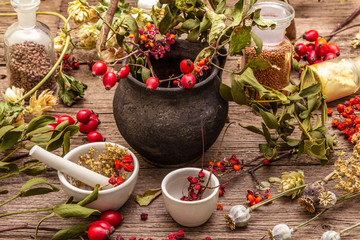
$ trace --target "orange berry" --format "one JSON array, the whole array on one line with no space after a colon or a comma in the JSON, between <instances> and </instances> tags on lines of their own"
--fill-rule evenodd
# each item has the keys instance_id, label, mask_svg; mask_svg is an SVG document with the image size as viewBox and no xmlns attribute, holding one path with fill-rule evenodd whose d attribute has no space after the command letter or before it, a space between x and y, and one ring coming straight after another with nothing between
<instances>
[{"instance_id":1,"label":"orange berry","mask_svg":"<svg viewBox=\"0 0 360 240\"><path fill-rule=\"evenodd\" d=\"M146 25L146 27L150 29L152 26L153 25L149 22L147 22Z\"/></svg>"},{"instance_id":2,"label":"orange berry","mask_svg":"<svg viewBox=\"0 0 360 240\"><path fill-rule=\"evenodd\" d=\"M176 35L174 34L170 34L170 38L173 39L177 38L176 37Z\"/></svg>"},{"instance_id":3,"label":"orange berry","mask_svg":"<svg viewBox=\"0 0 360 240\"><path fill-rule=\"evenodd\" d=\"M256 204L256 202L254 201L250 203L252 206Z\"/></svg>"},{"instance_id":4,"label":"orange berry","mask_svg":"<svg viewBox=\"0 0 360 240\"><path fill-rule=\"evenodd\" d=\"M219 169L220 168L222 167L220 162L217 162L216 165Z\"/></svg>"},{"instance_id":5,"label":"orange berry","mask_svg":"<svg viewBox=\"0 0 360 240\"><path fill-rule=\"evenodd\" d=\"M176 79L175 81L174 79L173 84L177 86L178 85L178 81ZM210 165L210 164L209 163L209 165Z\"/></svg>"},{"instance_id":6,"label":"orange berry","mask_svg":"<svg viewBox=\"0 0 360 240\"><path fill-rule=\"evenodd\" d=\"M255 201L254 196L250 194L249 193L248 198L249 202L251 203Z\"/></svg>"},{"instance_id":7,"label":"orange berry","mask_svg":"<svg viewBox=\"0 0 360 240\"><path fill-rule=\"evenodd\" d=\"M130 38L134 38L134 34L130 34L129 37Z\"/></svg>"},{"instance_id":8,"label":"orange berry","mask_svg":"<svg viewBox=\"0 0 360 240\"><path fill-rule=\"evenodd\" d=\"M209 161L208 165L211 166L215 164L211 161Z\"/></svg>"},{"instance_id":9,"label":"orange berry","mask_svg":"<svg viewBox=\"0 0 360 240\"><path fill-rule=\"evenodd\" d=\"M265 198L268 199L272 198L271 197L271 195L269 195ZM268 203L271 204L273 202L271 201Z\"/></svg>"},{"instance_id":10,"label":"orange berry","mask_svg":"<svg viewBox=\"0 0 360 240\"><path fill-rule=\"evenodd\" d=\"M150 47L148 43L146 43L145 46L147 48L149 48Z\"/></svg>"},{"instance_id":11,"label":"orange berry","mask_svg":"<svg viewBox=\"0 0 360 240\"><path fill-rule=\"evenodd\" d=\"M222 204L218 204L217 206L217 210L223 210L223 205Z\"/></svg>"},{"instance_id":12,"label":"orange berry","mask_svg":"<svg viewBox=\"0 0 360 240\"><path fill-rule=\"evenodd\" d=\"M194 66L194 71L197 72L201 71L200 70L200 68L196 66L195 68Z\"/></svg>"},{"instance_id":13,"label":"orange berry","mask_svg":"<svg viewBox=\"0 0 360 240\"><path fill-rule=\"evenodd\" d=\"M241 169L239 165L234 165L233 167L235 171L239 171Z\"/></svg>"},{"instance_id":14,"label":"orange berry","mask_svg":"<svg viewBox=\"0 0 360 240\"><path fill-rule=\"evenodd\" d=\"M256 196L255 202L256 204L261 202L262 201L262 197L258 196L257 198Z\"/></svg>"},{"instance_id":15,"label":"orange berry","mask_svg":"<svg viewBox=\"0 0 360 240\"><path fill-rule=\"evenodd\" d=\"M153 48L154 47L154 43L151 42L149 45L151 45L149 46Z\"/></svg>"},{"instance_id":16,"label":"orange berry","mask_svg":"<svg viewBox=\"0 0 360 240\"><path fill-rule=\"evenodd\" d=\"M223 194L223 190L221 189L219 189L219 196L222 196Z\"/></svg>"},{"instance_id":17,"label":"orange berry","mask_svg":"<svg viewBox=\"0 0 360 240\"><path fill-rule=\"evenodd\" d=\"M199 66L204 66L205 64L205 60L200 60L199 62Z\"/></svg>"},{"instance_id":18,"label":"orange berry","mask_svg":"<svg viewBox=\"0 0 360 240\"><path fill-rule=\"evenodd\" d=\"M205 61L206 63L209 62L209 58L205 58Z\"/></svg>"},{"instance_id":19,"label":"orange berry","mask_svg":"<svg viewBox=\"0 0 360 240\"><path fill-rule=\"evenodd\" d=\"M141 35L140 38L142 41L146 41L148 39L143 35Z\"/></svg>"}]
</instances>

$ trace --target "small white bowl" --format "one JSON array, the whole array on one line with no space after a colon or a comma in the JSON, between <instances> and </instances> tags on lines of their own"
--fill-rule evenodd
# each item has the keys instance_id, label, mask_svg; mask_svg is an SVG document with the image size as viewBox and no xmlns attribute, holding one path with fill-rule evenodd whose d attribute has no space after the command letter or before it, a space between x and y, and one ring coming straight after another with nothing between
<instances>
[{"instance_id":1,"label":"small white bowl","mask_svg":"<svg viewBox=\"0 0 360 240\"><path fill-rule=\"evenodd\" d=\"M137 181L139 169L139 164L138 160L134 154L128 149L128 153L132 155L133 159L134 170L131 174L129 178L122 184L116 187L99 191L98 199L91 203L86 206L90 208L96 209L102 212L108 210L116 210L123 206L128 199L132 193L135 187ZM62 172L58 171L58 176L64 191L68 196L73 196L75 201L79 201L83 199L89 195L93 191L78 188L69 183ZM94 148L96 152L101 153L105 148L105 142L96 142L87 144L77 147L63 157L74 162L78 161L80 156L88 153L90 148ZM124 147L118 144L110 143L111 144L119 146L122 150ZM97 158L96 153L93 157Z\"/></svg>"},{"instance_id":2,"label":"small white bowl","mask_svg":"<svg viewBox=\"0 0 360 240\"><path fill-rule=\"evenodd\" d=\"M190 227L195 227L204 224L211 216L217 205L219 186L219 180L215 175L211 174L211 179L209 183L209 187L216 187L212 189L205 189L202 200L190 201L183 201L179 199L189 191L187 190L189 183L187 177L191 176L196 177L201 169L199 168L182 168L171 172L163 179L161 187L167 211L176 222L183 226ZM211 172L205 170L204 169L205 179L205 185Z\"/></svg>"}]
</instances>

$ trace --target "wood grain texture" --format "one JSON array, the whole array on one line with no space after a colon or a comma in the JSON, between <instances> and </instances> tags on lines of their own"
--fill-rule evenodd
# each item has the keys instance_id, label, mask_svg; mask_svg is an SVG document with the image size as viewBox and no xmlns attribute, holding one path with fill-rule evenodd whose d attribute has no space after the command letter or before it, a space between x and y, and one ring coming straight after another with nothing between
<instances>
[{"instance_id":1,"label":"wood grain texture","mask_svg":"<svg viewBox=\"0 0 360 240\"><path fill-rule=\"evenodd\" d=\"M141 166L138 183L130 199L120 210L124 217L123 224L117 228L116 232L111 239L115 239L116 234L121 234L127 239L132 236L156 239L162 239L167 237L168 233L184 230L187 237L194 239L203 239L207 236L217 239L238 239L242 240L259 239L266 235L266 230L279 223L285 223L293 227L309 219L313 216L303 211L295 200L281 199L252 213L252 218L247 228L230 231L225 225L223 215L228 212L231 207L238 204L246 204L246 190L254 188L254 184L250 176L245 172L236 178L228 185L225 195L219 199L219 203L224 204L224 211L216 211L208 222L202 226L195 228L186 228L176 224L167 213L161 196L148 207L139 207L134 200L135 196L150 188L159 188L163 177L176 168L157 168L144 161L138 154ZM117 130L112 110L112 102L114 90L106 91L103 87L100 79L92 76L86 65L82 65L80 70L73 72L74 77L84 82L88 85L86 97L70 108L60 104L52 114L56 115L67 114L74 116L79 109L91 109L100 114L101 123L99 130L109 141L121 144L129 147ZM328 34L336 25L344 20L360 4L358 0L349 0L344 4L334 0L325 0L321 2L314 0L292 0L291 2L296 11L296 26L298 35L309 29L317 29L322 34ZM224 139L222 145L219 139L205 154L205 161L214 160L216 153L221 158L228 157L234 153L245 160L247 169L254 164L250 160L259 154L258 145L264 140L235 124L231 126ZM360 221L358 210L358 201L354 200L341 205L330 211L314 223L296 233L293 239L303 240L320 239L321 234L327 230L340 230ZM303 169L306 176L306 182L314 181L325 176L334 169L333 164L337 157L333 154L327 166L321 167L317 161L304 156L297 160L292 159L283 159L257 171L257 175L261 181L266 180L271 176L280 176L282 172ZM53 206L65 202L67 198L62 190L57 193L18 199L0 208L0 214ZM248 108L231 103L229 115L230 121L240 122L244 125L253 125L260 126L261 117L255 114ZM46 213L32 213L15 216L11 216L0 219L0 229L16 225L28 224L35 225ZM0 189L8 189L9 193L5 195L0 195L0 203L15 195L23 183L30 178L20 173L19 175L0 181ZM359 28L354 28L343 33L333 39L340 46L342 55L347 57L359 56L360 50L351 48L349 42L355 35ZM6 74L3 56L3 34L7 27L15 21L15 17L0 18L0 74ZM66 14L68 0L56 1L46 0L41 3L40 10L55 11ZM65 220L54 217L44 222L42 226L62 228L78 223L92 221L98 217L85 220ZM0 239L14 240L23 239L30 239L35 230L26 229L0 233ZM48 24L55 35L62 24L56 17L39 16L39 20ZM350 152L352 147L341 135L338 131L330 130L338 136L336 150ZM50 168L46 173L39 176L58 186L60 186L56 171ZM79 134L72 139L71 149L87 142L85 135ZM346 235L341 239L353 240L360 239L360 230L356 230ZM46 240L51 239L52 232L40 231L39 239ZM229 57L227 67L235 69L237 58ZM10 82L6 78L0 81L0 91L4 91ZM149 213L148 221L140 221L140 213ZM7 12L12 9L7 6L0 6L0 12ZM92 58L88 53L78 53L83 59ZM201 166L201 159L186 166ZM229 74L224 73L223 81L229 84ZM228 0L228 7L235 5L236 0ZM341 100L328 104L334 109ZM272 187L272 194L277 193L277 187ZM359 23L360 15L352 23Z\"/></svg>"}]
</instances>

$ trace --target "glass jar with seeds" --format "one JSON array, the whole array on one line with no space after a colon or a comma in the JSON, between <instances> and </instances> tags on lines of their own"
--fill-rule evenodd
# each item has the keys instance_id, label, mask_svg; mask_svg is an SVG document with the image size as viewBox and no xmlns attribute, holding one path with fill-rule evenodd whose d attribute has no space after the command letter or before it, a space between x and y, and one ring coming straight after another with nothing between
<instances>
[{"instance_id":1,"label":"glass jar with seeds","mask_svg":"<svg viewBox=\"0 0 360 240\"><path fill-rule=\"evenodd\" d=\"M105 143L105 148L102 152L98 151L97 152L94 148L90 148L88 153L80 156L77 162L78 165L85 167L91 170L109 178L109 184L116 186L120 185L126 181L131 175L134 170L133 159L131 155L126 148L122 149L117 145L114 145L109 143ZM91 190L91 188L83 183L71 177L66 176L67 181L76 187L88 190Z\"/></svg>"},{"instance_id":2,"label":"glass jar with seeds","mask_svg":"<svg viewBox=\"0 0 360 240\"><path fill-rule=\"evenodd\" d=\"M263 45L261 56L266 60L270 62L273 66L263 70L254 71L254 75L260 83L276 90L281 89L289 85L289 77L291 68L293 49L291 42L286 38L285 33L286 28L289 26L294 17L295 13L293 7L286 3L281 1L258 1L253 7L254 11L261 9L260 14L263 18L276 22L276 27L273 29L260 29L257 27L253 27L252 32L263 40ZM250 57L256 57L256 52L254 47L245 48L243 63L244 66Z\"/></svg>"},{"instance_id":3,"label":"glass jar with seeds","mask_svg":"<svg viewBox=\"0 0 360 240\"><path fill-rule=\"evenodd\" d=\"M26 91L30 90L40 82L48 73L55 61L55 57L53 39L49 28L43 23L36 21L36 11L40 3L40 0L11 0L11 4L18 15L18 21L10 26L5 33L4 40L5 59L10 80L10 85L22 88ZM51 89L49 90L54 90L56 86L55 78L51 77L39 90Z\"/></svg>"}]
</instances>

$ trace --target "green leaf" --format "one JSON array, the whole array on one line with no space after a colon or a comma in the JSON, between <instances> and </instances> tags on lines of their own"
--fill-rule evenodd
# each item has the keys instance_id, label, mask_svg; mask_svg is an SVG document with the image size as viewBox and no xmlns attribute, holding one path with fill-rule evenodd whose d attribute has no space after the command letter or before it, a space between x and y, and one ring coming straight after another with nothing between
<instances>
[{"instance_id":1,"label":"green leaf","mask_svg":"<svg viewBox=\"0 0 360 240\"><path fill-rule=\"evenodd\" d=\"M52 116L47 115L43 115L35 118L30 121L27 128L25 132L25 134L29 133L37 129L47 126L49 124L53 123L55 120L56 119Z\"/></svg>"},{"instance_id":2,"label":"green leaf","mask_svg":"<svg viewBox=\"0 0 360 240\"><path fill-rule=\"evenodd\" d=\"M197 42L199 38L200 35L199 28L194 28L196 29L191 30L189 34L188 35L187 40L190 42Z\"/></svg>"},{"instance_id":3,"label":"green leaf","mask_svg":"<svg viewBox=\"0 0 360 240\"><path fill-rule=\"evenodd\" d=\"M24 124L20 126L7 132L2 139L0 146L0 151L4 151L14 146L20 138L23 133L24 129L25 131L25 126Z\"/></svg>"},{"instance_id":4,"label":"green leaf","mask_svg":"<svg viewBox=\"0 0 360 240\"><path fill-rule=\"evenodd\" d=\"M260 153L263 153L266 157L266 158L270 159L274 157L276 152L275 153L275 148L271 148L268 144L259 144Z\"/></svg>"},{"instance_id":5,"label":"green leaf","mask_svg":"<svg viewBox=\"0 0 360 240\"><path fill-rule=\"evenodd\" d=\"M263 132L263 134L265 138L268 143L268 145L273 142L271 138L271 135L269 130L263 122L261 124Z\"/></svg>"},{"instance_id":6,"label":"green leaf","mask_svg":"<svg viewBox=\"0 0 360 240\"><path fill-rule=\"evenodd\" d=\"M321 82L320 84L319 82L315 84L301 90L299 94L301 97L305 98L310 96L319 94L321 91Z\"/></svg>"},{"instance_id":7,"label":"green leaf","mask_svg":"<svg viewBox=\"0 0 360 240\"><path fill-rule=\"evenodd\" d=\"M164 16L159 25L159 30L161 34L165 35L168 31L172 22L173 22L174 16L169 6L171 5L167 5L165 8L165 11ZM175 14L177 12L176 10Z\"/></svg>"},{"instance_id":8,"label":"green leaf","mask_svg":"<svg viewBox=\"0 0 360 240\"><path fill-rule=\"evenodd\" d=\"M251 37L254 42L255 42L256 48L255 46L256 54L259 56L260 55L262 51L263 43L262 39L255 34L256 33L251 32Z\"/></svg>"},{"instance_id":9,"label":"green leaf","mask_svg":"<svg viewBox=\"0 0 360 240\"><path fill-rule=\"evenodd\" d=\"M90 203L96 200L97 200L98 196L98 189L97 185L91 194L90 194L85 198L81 201L77 203L77 204L81 206L85 206Z\"/></svg>"},{"instance_id":10,"label":"green leaf","mask_svg":"<svg viewBox=\"0 0 360 240\"><path fill-rule=\"evenodd\" d=\"M151 75L151 73L150 69L143 67L145 68L142 68L141 76L142 78L142 82L143 80L144 84Z\"/></svg>"},{"instance_id":11,"label":"green leaf","mask_svg":"<svg viewBox=\"0 0 360 240\"><path fill-rule=\"evenodd\" d=\"M219 14L223 14L225 12L226 6L226 0L222 0L217 6L216 11L215 9L215 13Z\"/></svg>"},{"instance_id":12,"label":"green leaf","mask_svg":"<svg viewBox=\"0 0 360 240\"><path fill-rule=\"evenodd\" d=\"M253 105L254 110L256 108L257 110L261 115L267 127L269 127L271 129L277 129L278 127L277 119L276 116L271 113L260 108L254 104Z\"/></svg>"},{"instance_id":13,"label":"green leaf","mask_svg":"<svg viewBox=\"0 0 360 240\"><path fill-rule=\"evenodd\" d=\"M181 27L182 29L191 30L196 28L200 26L200 21L197 19L187 19L182 25Z\"/></svg>"},{"instance_id":14,"label":"green leaf","mask_svg":"<svg viewBox=\"0 0 360 240\"><path fill-rule=\"evenodd\" d=\"M125 35L124 35L117 33L116 34L116 39L119 46L122 46L123 44L124 38L125 40Z\"/></svg>"},{"instance_id":15,"label":"green leaf","mask_svg":"<svg viewBox=\"0 0 360 240\"><path fill-rule=\"evenodd\" d=\"M326 139L325 138L323 139L318 139L314 142L313 142L310 140L305 140L304 143L304 149L307 154L308 155L313 158L327 161L325 144Z\"/></svg>"},{"instance_id":16,"label":"green leaf","mask_svg":"<svg viewBox=\"0 0 360 240\"><path fill-rule=\"evenodd\" d=\"M280 178L276 177L271 177L267 180L271 183L274 184L281 184L282 180Z\"/></svg>"},{"instance_id":17,"label":"green leaf","mask_svg":"<svg viewBox=\"0 0 360 240\"><path fill-rule=\"evenodd\" d=\"M126 28L129 31L133 33L135 38L135 42L137 42L139 38L139 32L138 25L135 18L132 15L128 14L122 14L121 17L120 21L122 21L122 26Z\"/></svg>"},{"instance_id":18,"label":"green leaf","mask_svg":"<svg viewBox=\"0 0 360 240\"><path fill-rule=\"evenodd\" d=\"M219 92L220 92L221 97L227 101L233 101L233 98L231 92L231 88L225 84L221 83Z\"/></svg>"},{"instance_id":19,"label":"green leaf","mask_svg":"<svg viewBox=\"0 0 360 240\"><path fill-rule=\"evenodd\" d=\"M242 105L246 105L247 103L245 91L244 92L243 86L240 82L235 80L234 75L235 74L231 74L230 76L231 84L231 94L234 101L238 104Z\"/></svg>"},{"instance_id":20,"label":"green leaf","mask_svg":"<svg viewBox=\"0 0 360 240\"><path fill-rule=\"evenodd\" d=\"M204 17L201 22L200 25L200 27L199 32L201 33L207 31L209 28L210 30L210 28L212 24L210 20L206 17Z\"/></svg>"},{"instance_id":21,"label":"green leaf","mask_svg":"<svg viewBox=\"0 0 360 240\"><path fill-rule=\"evenodd\" d=\"M6 125L8 126L1 127L0 130L0 139L9 131L15 128L15 126L11 125Z\"/></svg>"},{"instance_id":22,"label":"green leaf","mask_svg":"<svg viewBox=\"0 0 360 240\"><path fill-rule=\"evenodd\" d=\"M76 80L71 76L69 76L61 72L59 72L56 76L55 78L59 86L59 97L65 105L69 106L73 105L78 97L82 98L84 97L84 93L87 88L87 85L81 82Z\"/></svg>"},{"instance_id":23,"label":"green leaf","mask_svg":"<svg viewBox=\"0 0 360 240\"><path fill-rule=\"evenodd\" d=\"M294 85L289 85L284 88L280 90L282 91L286 91L292 94L298 91L298 89L299 91L298 86ZM300 100L299 98L298 100Z\"/></svg>"},{"instance_id":24,"label":"green leaf","mask_svg":"<svg viewBox=\"0 0 360 240\"><path fill-rule=\"evenodd\" d=\"M44 184L50 186L53 191L59 191L59 189L55 186L48 182L42 178L33 178L29 180L21 187L20 192L24 192L28 189L32 187L37 185Z\"/></svg>"},{"instance_id":25,"label":"green leaf","mask_svg":"<svg viewBox=\"0 0 360 240\"><path fill-rule=\"evenodd\" d=\"M27 175L31 176L35 176L43 173L46 172L46 167L44 166L37 166L39 167L35 167L28 169L27 169L24 171L23 172Z\"/></svg>"},{"instance_id":26,"label":"green leaf","mask_svg":"<svg viewBox=\"0 0 360 240\"><path fill-rule=\"evenodd\" d=\"M3 194L7 194L8 192L8 190L0 190L0 195Z\"/></svg>"},{"instance_id":27,"label":"green leaf","mask_svg":"<svg viewBox=\"0 0 360 240\"><path fill-rule=\"evenodd\" d=\"M22 105L14 103L7 101L1 101L0 104L0 127L1 127L12 124L20 114L22 114L24 110L24 108Z\"/></svg>"},{"instance_id":28,"label":"green leaf","mask_svg":"<svg viewBox=\"0 0 360 240\"><path fill-rule=\"evenodd\" d=\"M248 68L250 68L256 71L257 70L266 70L268 68L273 67L270 63L261 56L256 57L250 58L249 58L247 62L247 64L244 68L245 71Z\"/></svg>"},{"instance_id":29,"label":"green leaf","mask_svg":"<svg viewBox=\"0 0 360 240\"><path fill-rule=\"evenodd\" d=\"M264 88L257 80L253 73L253 71L251 68L247 68L239 77L238 80L242 85L246 85L247 84L251 86L256 89L259 94L260 98L261 98L267 93L269 93L269 91Z\"/></svg>"},{"instance_id":30,"label":"green leaf","mask_svg":"<svg viewBox=\"0 0 360 240\"><path fill-rule=\"evenodd\" d=\"M161 189L152 189L150 190L146 190L144 194L136 196L136 202L141 206L147 206L162 193Z\"/></svg>"},{"instance_id":31,"label":"green leaf","mask_svg":"<svg viewBox=\"0 0 360 240\"><path fill-rule=\"evenodd\" d=\"M221 36L224 31L226 27L226 26L225 22L227 18L226 17L224 14L217 14L214 12L208 11L206 14L206 15L212 23L209 35L207 40L208 40L209 45L216 41L217 40L219 36Z\"/></svg>"},{"instance_id":32,"label":"green leaf","mask_svg":"<svg viewBox=\"0 0 360 240\"><path fill-rule=\"evenodd\" d=\"M47 144L50 140L51 139L53 134L52 132L47 132L49 133L44 133L31 138L30 141L36 143L45 143Z\"/></svg>"},{"instance_id":33,"label":"green leaf","mask_svg":"<svg viewBox=\"0 0 360 240\"><path fill-rule=\"evenodd\" d=\"M0 161L0 169L6 169L8 173L13 173L18 174L19 172L19 170L17 164L13 163L3 162Z\"/></svg>"},{"instance_id":34,"label":"green leaf","mask_svg":"<svg viewBox=\"0 0 360 240\"><path fill-rule=\"evenodd\" d=\"M300 144L300 140L292 139L286 139L287 146L288 145L291 147L295 147L299 145Z\"/></svg>"},{"instance_id":35,"label":"green leaf","mask_svg":"<svg viewBox=\"0 0 360 240\"><path fill-rule=\"evenodd\" d=\"M62 156L65 156L70 150L70 136L71 132L70 131L66 131L68 132L65 132L64 136L63 145L63 152Z\"/></svg>"},{"instance_id":36,"label":"green leaf","mask_svg":"<svg viewBox=\"0 0 360 240\"><path fill-rule=\"evenodd\" d=\"M55 150L62 146L64 143L64 138L66 133L69 132L71 137L72 136L74 135L78 132L79 128L77 125L72 125L68 126L61 132L56 136L50 140L46 147L46 150L51 151Z\"/></svg>"},{"instance_id":37,"label":"green leaf","mask_svg":"<svg viewBox=\"0 0 360 240\"><path fill-rule=\"evenodd\" d=\"M243 126L239 123L240 126L250 131L260 135L264 136L263 132L258 128L254 126Z\"/></svg>"},{"instance_id":38,"label":"green leaf","mask_svg":"<svg viewBox=\"0 0 360 240\"><path fill-rule=\"evenodd\" d=\"M234 6L234 8L231 15L232 15L233 19L232 24L229 26L238 26L241 22L243 19L244 2L245 1L237 1L237 2Z\"/></svg>"},{"instance_id":39,"label":"green leaf","mask_svg":"<svg viewBox=\"0 0 360 240\"><path fill-rule=\"evenodd\" d=\"M52 236L51 240L64 240L71 239L77 237L85 232L86 232L88 224L77 224L65 229L59 231L53 236Z\"/></svg>"},{"instance_id":40,"label":"green leaf","mask_svg":"<svg viewBox=\"0 0 360 240\"><path fill-rule=\"evenodd\" d=\"M52 192L54 192L54 190L47 188L35 188L25 191L22 195L21 193L21 197L25 197L39 195L46 194ZM59 189L56 190L59 191Z\"/></svg>"},{"instance_id":41,"label":"green leaf","mask_svg":"<svg viewBox=\"0 0 360 240\"><path fill-rule=\"evenodd\" d=\"M253 21L255 22L259 29L263 29L261 30L271 27L269 28L274 29L276 27L276 23L273 21L268 19L264 19L261 15L260 13L261 9L258 9L254 11L252 15L253 15Z\"/></svg>"},{"instance_id":42,"label":"green leaf","mask_svg":"<svg viewBox=\"0 0 360 240\"><path fill-rule=\"evenodd\" d=\"M77 204L60 204L62 205L55 206L54 209L54 213L58 216L62 218L70 218L74 217L85 218L89 217L91 214L95 213L99 213L101 212L97 210L84 207Z\"/></svg>"},{"instance_id":43,"label":"green leaf","mask_svg":"<svg viewBox=\"0 0 360 240\"><path fill-rule=\"evenodd\" d=\"M246 47L250 45L251 45L251 37L250 33L251 31L251 27L241 26L243 27L239 27L235 28L230 37L230 39L229 52L231 56L242 53L242 50Z\"/></svg>"}]
</instances>

